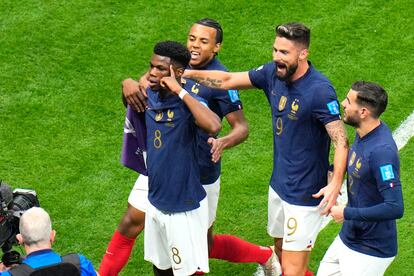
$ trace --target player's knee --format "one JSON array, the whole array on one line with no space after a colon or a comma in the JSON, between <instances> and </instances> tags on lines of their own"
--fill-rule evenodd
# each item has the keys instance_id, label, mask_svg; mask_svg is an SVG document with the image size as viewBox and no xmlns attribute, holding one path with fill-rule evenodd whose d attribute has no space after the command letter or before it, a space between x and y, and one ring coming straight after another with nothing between
<instances>
[{"instance_id":1,"label":"player's knee","mask_svg":"<svg viewBox=\"0 0 414 276\"><path fill-rule=\"evenodd\" d=\"M305 275L306 269L307 268L306 266L302 267L300 265L296 265L291 263L287 263L282 261L282 267L283 275L286 276L292 276Z\"/></svg>"},{"instance_id":2,"label":"player's knee","mask_svg":"<svg viewBox=\"0 0 414 276\"><path fill-rule=\"evenodd\" d=\"M126 213L124 215L118 227L118 229L120 233L129 237L135 237L144 229L145 223L145 213L136 209L130 208L128 208Z\"/></svg>"}]
</instances>

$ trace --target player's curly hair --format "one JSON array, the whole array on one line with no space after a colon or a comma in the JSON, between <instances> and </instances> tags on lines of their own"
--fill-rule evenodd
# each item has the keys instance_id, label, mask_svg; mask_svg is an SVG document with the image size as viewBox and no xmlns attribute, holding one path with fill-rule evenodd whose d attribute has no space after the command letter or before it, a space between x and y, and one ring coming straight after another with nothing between
<instances>
[{"instance_id":1,"label":"player's curly hair","mask_svg":"<svg viewBox=\"0 0 414 276\"><path fill-rule=\"evenodd\" d=\"M177 67L181 67L183 68L187 67L191 58L191 54L190 53L186 47L180 43L173 41L164 41L157 43L154 47L154 54L171 58L171 60Z\"/></svg>"},{"instance_id":2,"label":"player's curly hair","mask_svg":"<svg viewBox=\"0 0 414 276\"><path fill-rule=\"evenodd\" d=\"M216 30L216 38L215 36L216 43L221 43L223 39L223 31L221 25L216 21L212 19L208 18L203 18L194 23L197 24L213 28Z\"/></svg>"}]
</instances>

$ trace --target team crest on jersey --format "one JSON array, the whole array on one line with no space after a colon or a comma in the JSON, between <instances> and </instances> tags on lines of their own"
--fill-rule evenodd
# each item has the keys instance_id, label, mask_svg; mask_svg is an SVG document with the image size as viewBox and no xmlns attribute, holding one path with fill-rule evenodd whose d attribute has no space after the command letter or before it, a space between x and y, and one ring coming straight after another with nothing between
<instances>
[{"instance_id":1,"label":"team crest on jersey","mask_svg":"<svg viewBox=\"0 0 414 276\"><path fill-rule=\"evenodd\" d=\"M157 115L156 113L155 118L156 121L160 121L163 117L163 112L161 111L157 111Z\"/></svg>"},{"instance_id":2,"label":"team crest on jersey","mask_svg":"<svg viewBox=\"0 0 414 276\"><path fill-rule=\"evenodd\" d=\"M356 160L355 168L358 172L359 171L362 165L361 158L358 158L357 162Z\"/></svg>"},{"instance_id":3,"label":"team crest on jersey","mask_svg":"<svg viewBox=\"0 0 414 276\"><path fill-rule=\"evenodd\" d=\"M279 111L283 111L285 108L287 100L286 96L281 96L279 103L278 108Z\"/></svg>"},{"instance_id":4,"label":"team crest on jersey","mask_svg":"<svg viewBox=\"0 0 414 276\"><path fill-rule=\"evenodd\" d=\"M354 152L353 151L351 157L349 161L349 166L352 166L354 162L356 157L356 153Z\"/></svg>"},{"instance_id":5,"label":"team crest on jersey","mask_svg":"<svg viewBox=\"0 0 414 276\"><path fill-rule=\"evenodd\" d=\"M167 115L168 119L166 120L171 121L172 120L174 116L174 112L169 109L168 108Z\"/></svg>"},{"instance_id":6,"label":"team crest on jersey","mask_svg":"<svg viewBox=\"0 0 414 276\"><path fill-rule=\"evenodd\" d=\"M298 116L297 118L296 114L299 109L299 99L296 99L292 102L291 107L291 111L289 115L288 113L288 118L290 118L292 120L298 120Z\"/></svg>"},{"instance_id":7,"label":"team crest on jersey","mask_svg":"<svg viewBox=\"0 0 414 276\"><path fill-rule=\"evenodd\" d=\"M196 94L198 94L199 90L198 86L200 85L197 83L193 85L191 89L191 93L192 92Z\"/></svg>"},{"instance_id":8,"label":"team crest on jersey","mask_svg":"<svg viewBox=\"0 0 414 276\"><path fill-rule=\"evenodd\" d=\"M380 167L381 176L383 181L387 181L395 178L392 166L391 164L388 164Z\"/></svg>"}]
</instances>

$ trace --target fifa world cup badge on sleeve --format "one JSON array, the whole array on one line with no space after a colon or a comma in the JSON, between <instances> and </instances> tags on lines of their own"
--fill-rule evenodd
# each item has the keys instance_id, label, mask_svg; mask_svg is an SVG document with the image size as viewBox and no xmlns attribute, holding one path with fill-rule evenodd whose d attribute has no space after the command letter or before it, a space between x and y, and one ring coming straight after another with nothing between
<instances>
[{"instance_id":1,"label":"fifa world cup badge on sleeve","mask_svg":"<svg viewBox=\"0 0 414 276\"><path fill-rule=\"evenodd\" d=\"M395 178L391 163L386 165L382 166L381 165L380 170L383 182L384 181L390 180Z\"/></svg>"}]
</instances>

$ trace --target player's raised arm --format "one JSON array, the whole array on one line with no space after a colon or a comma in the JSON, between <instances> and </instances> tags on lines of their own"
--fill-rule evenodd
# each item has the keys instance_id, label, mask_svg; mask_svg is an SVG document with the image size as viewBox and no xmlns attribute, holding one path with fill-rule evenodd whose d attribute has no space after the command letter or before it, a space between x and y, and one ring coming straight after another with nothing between
<instances>
[{"instance_id":1,"label":"player's raised arm","mask_svg":"<svg viewBox=\"0 0 414 276\"><path fill-rule=\"evenodd\" d=\"M243 72L239 72L233 73L215 70L185 70L183 77L189 78L195 80L200 83L206 86L214 88L225 89L244 89L255 88L251 82L247 71Z\"/></svg>"},{"instance_id":2,"label":"player's raised arm","mask_svg":"<svg viewBox=\"0 0 414 276\"><path fill-rule=\"evenodd\" d=\"M180 86L176 79L176 77L172 65L170 65L170 76L161 79L161 86L162 86L175 94L180 97L187 106L194 117L197 125L211 135L215 135L219 132L221 128L221 124L220 119L217 115L206 106L201 103L196 99L188 94L188 92Z\"/></svg>"}]
</instances>

